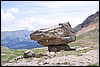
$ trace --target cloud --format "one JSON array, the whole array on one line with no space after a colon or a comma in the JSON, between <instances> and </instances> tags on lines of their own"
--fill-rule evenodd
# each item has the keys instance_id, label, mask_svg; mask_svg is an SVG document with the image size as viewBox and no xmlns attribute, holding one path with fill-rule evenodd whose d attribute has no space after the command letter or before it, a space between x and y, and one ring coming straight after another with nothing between
<instances>
[{"instance_id":1,"label":"cloud","mask_svg":"<svg viewBox=\"0 0 100 67\"><path fill-rule=\"evenodd\" d=\"M1 20L2 24L3 24L7 23L5 24L9 23L15 19L14 15L13 14L13 13L8 12L8 11L4 13L3 9L1 9Z\"/></svg>"},{"instance_id":2,"label":"cloud","mask_svg":"<svg viewBox=\"0 0 100 67\"><path fill-rule=\"evenodd\" d=\"M3 9L1 9L1 25L2 29L0 30L6 30L10 28L12 25L13 27L14 22L16 18L14 15L14 12L18 12L18 9L16 8L12 8L8 9L5 13Z\"/></svg>"},{"instance_id":3,"label":"cloud","mask_svg":"<svg viewBox=\"0 0 100 67\"><path fill-rule=\"evenodd\" d=\"M61 23L69 21L69 18L68 17L64 17L57 19L59 18L52 20L47 18L34 16L27 16L29 17L22 18L19 22L18 26L20 26L18 27L22 29L33 30L37 30L42 28L46 28L57 24L60 23Z\"/></svg>"},{"instance_id":4,"label":"cloud","mask_svg":"<svg viewBox=\"0 0 100 67\"><path fill-rule=\"evenodd\" d=\"M80 20L77 20L79 18L75 18L76 20L72 20L71 17L65 16L57 18L53 20L51 20L47 18L34 16L29 16L24 18L23 18L19 21L19 25L18 23L19 28L23 29L32 30L36 30L44 28L47 28L57 24L66 22L70 22L70 23L72 27L76 25L77 22L81 21L81 17ZM73 22L74 22L74 23L73 24Z\"/></svg>"},{"instance_id":5,"label":"cloud","mask_svg":"<svg viewBox=\"0 0 100 67\"><path fill-rule=\"evenodd\" d=\"M20 10L17 8L11 8L6 11L13 13L16 13Z\"/></svg>"},{"instance_id":6,"label":"cloud","mask_svg":"<svg viewBox=\"0 0 100 67\"><path fill-rule=\"evenodd\" d=\"M29 17L22 18L19 22L18 26L23 29L34 30L46 27L50 26L47 24L51 22L48 21L48 19L41 17L31 16L27 16Z\"/></svg>"},{"instance_id":7,"label":"cloud","mask_svg":"<svg viewBox=\"0 0 100 67\"><path fill-rule=\"evenodd\" d=\"M99 1L16 1L18 2L14 2L12 3L14 4L10 4L13 2L7 2L8 3L3 2L4 4L3 6L2 4L1 14L1 26L2 30L11 30L22 29L35 30L47 27L49 27L56 24L65 22L69 21L73 28L74 27L78 24L83 22L82 21L86 19L87 17L95 12L99 9ZM4 5L7 4L8 6ZM20 4L20 5L17 4L21 3ZM12 7L13 6L15 7ZM8 8L10 9L7 9ZM4 11L5 10L7 11Z\"/></svg>"}]
</instances>

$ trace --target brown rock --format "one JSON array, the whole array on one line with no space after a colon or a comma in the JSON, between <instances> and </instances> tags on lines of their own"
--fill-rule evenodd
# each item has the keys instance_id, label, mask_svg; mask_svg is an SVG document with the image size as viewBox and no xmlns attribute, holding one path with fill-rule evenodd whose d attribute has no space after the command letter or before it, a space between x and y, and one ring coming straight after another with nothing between
<instances>
[{"instance_id":1,"label":"brown rock","mask_svg":"<svg viewBox=\"0 0 100 67\"><path fill-rule=\"evenodd\" d=\"M76 40L76 37L74 31L73 31L69 22L65 23L59 23L59 24L52 27L47 28L38 30L34 32L31 34L30 33L31 40L35 40L36 41L40 44L44 46L54 45L65 44L72 42Z\"/></svg>"}]
</instances>

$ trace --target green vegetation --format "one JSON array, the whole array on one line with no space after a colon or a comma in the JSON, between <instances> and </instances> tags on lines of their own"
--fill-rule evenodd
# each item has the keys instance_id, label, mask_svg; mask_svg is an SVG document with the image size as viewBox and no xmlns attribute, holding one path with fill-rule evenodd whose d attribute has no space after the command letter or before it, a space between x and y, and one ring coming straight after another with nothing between
<instances>
[{"instance_id":1,"label":"green vegetation","mask_svg":"<svg viewBox=\"0 0 100 67\"><path fill-rule=\"evenodd\" d=\"M76 41L68 44L70 47L80 46L84 46L82 47L87 46L94 46L98 44L99 44L99 28L98 27L96 28L95 29L83 34L78 36L76 39Z\"/></svg>"},{"instance_id":2,"label":"green vegetation","mask_svg":"<svg viewBox=\"0 0 100 67\"><path fill-rule=\"evenodd\" d=\"M1 46L1 65L2 65L9 62L15 58L19 56L23 55L23 53L27 50L25 49L20 49L18 50L10 49L6 47ZM39 57L42 61L44 57L43 57L38 54L42 53L46 53L48 51L46 46L45 48L44 46L44 48L37 48L31 49L37 56L38 57ZM28 58L27 60L32 60L32 58ZM15 62L17 60L12 61ZM40 62L40 61L39 60L39 62Z\"/></svg>"},{"instance_id":3,"label":"green vegetation","mask_svg":"<svg viewBox=\"0 0 100 67\"><path fill-rule=\"evenodd\" d=\"M84 36L83 35L79 35L76 39L77 40L79 40L83 38Z\"/></svg>"},{"instance_id":4,"label":"green vegetation","mask_svg":"<svg viewBox=\"0 0 100 67\"><path fill-rule=\"evenodd\" d=\"M90 64L86 66L99 66L99 63L94 63L96 64Z\"/></svg>"},{"instance_id":5,"label":"green vegetation","mask_svg":"<svg viewBox=\"0 0 100 67\"><path fill-rule=\"evenodd\" d=\"M99 28L97 28L91 31L89 32L99 32Z\"/></svg>"},{"instance_id":6,"label":"green vegetation","mask_svg":"<svg viewBox=\"0 0 100 67\"><path fill-rule=\"evenodd\" d=\"M30 49L36 54L45 53L49 50L48 49L47 47L42 47L44 48L38 48Z\"/></svg>"},{"instance_id":7,"label":"green vegetation","mask_svg":"<svg viewBox=\"0 0 100 67\"><path fill-rule=\"evenodd\" d=\"M67 44L71 47L78 46L80 46L81 42L75 42Z\"/></svg>"},{"instance_id":8,"label":"green vegetation","mask_svg":"<svg viewBox=\"0 0 100 67\"><path fill-rule=\"evenodd\" d=\"M38 60L37 64L39 64L41 61L42 60Z\"/></svg>"},{"instance_id":9,"label":"green vegetation","mask_svg":"<svg viewBox=\"0 0 100 67\"><path fill-rule=\"evenodd\" d=\"M18 56L21 55L24 55L22 54L26 51L24 50L15 50L12 52Z\"/></svg>"},{"instance_id":10,"label":"green vegetation","mask_svg":"<svg viewBox=\"0 0 100 67\"><path fill-rule=\"evenodd\" d=\"M42 61L43 60L38 60L37 64L41 63Z\"/></svg>"},{"instance_id":11,"label":"green vegetation","mask_svg":"<svg viewBox=\"0 0 100 67\"><path fill-rule=\"evenodd\" d=\"M63 62L65 63L61 63L66 65L71 63L68 62Z\"/></svg>"},{"instance_id":12,"label":"green vegetation","mask_svg":"<svg viewBox=\"0 0 100 67\"><path fill-rule=\"evenodd\" d=\"M6 47L1 46L1 65L2 65L9 62L18 56L22 55L23 54L25 50L16 50L10 49Z\"/></svg>"}]
</instances>

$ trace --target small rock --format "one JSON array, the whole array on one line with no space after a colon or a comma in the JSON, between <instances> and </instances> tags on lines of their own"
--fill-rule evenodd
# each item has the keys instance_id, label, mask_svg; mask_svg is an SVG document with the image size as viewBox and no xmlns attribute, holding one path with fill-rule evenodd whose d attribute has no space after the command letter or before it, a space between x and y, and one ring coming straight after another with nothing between
<instances>
[{"instance_id":1,"label":"small rock","mask_svg":"<svg viewBox=\"0 0 100 67\"><path fill-rule=\"evenodd\" d=\"M14 59L15 60L22 59L23 57L24 56L19 56Z\"/></svg>"},{"instance_id":2,"label":"small rock","mask_svg":"<svg viewBox=\"0 0 100 67\"><path fill-rule=\"evenodd\" d=\"M48 64L49 64L49 59L48 59L44 61L43 64L43 65Z\"/></svg>"},{"instance_id":3,"label":"small rock","mask_svg":"<svg viewBox=\"0 0 100 67\"><path fill-rule=\"evenodd\" d=\"M82 50L90 48L91 47L80 47L75 50L77 51Z\"/></svg>"},{"instance_id":4,"label":"small rock","mask_svg":"<svg viewBox=\"0 0 100 67\"><path fill-rule=\"evenodd\" d=\"M29 50L28 50L24 52L23 56L24 58L35 57L35 55L33 51Z\"/></svg>"}]
</instances>

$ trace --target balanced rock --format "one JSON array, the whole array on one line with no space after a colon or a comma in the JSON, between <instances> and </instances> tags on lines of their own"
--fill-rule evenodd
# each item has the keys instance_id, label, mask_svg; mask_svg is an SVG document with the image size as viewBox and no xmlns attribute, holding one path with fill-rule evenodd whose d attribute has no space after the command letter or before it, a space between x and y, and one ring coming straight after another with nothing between
<instances>
[{"instance_id":1,"label":"balanced rock","mask_svg":"<svg viewBox=\"0 0 100 67\"><path fill-rule=\"evenodd\" d=\"M30 33L31 40L35 40L36 41L40 44L44 46L55 45L61 44L65 44L75 41L76 37L74 32L73 29L72 29L70 24L69 23L69 22L65 23L60 23L57 25L55 25L52 27L47 28L38 30L36 31L31 34Z\"/></svg>"},{"instance_id":2,"label":"balanced rock","mask_svg":"<svg viewBox=\"0 0 100 67\"><path fill-rule=\"evenodd\" d=\"M76 39L75 33L71 27L70 23L69 22L65 23L67 22L63 23L59 23L58 25L55 25L51 27L37 30L34 32L30 34L30 36L31 40L35 40L36 41L43 46L47 46L51 48L49 49L54 49L49 46L53 46L60 45L64 46L62 44L67 44L75 41ZM64 48L66 46L62 47ZM58 47L57 48L58 50Z\"/></svg>"}]
</instances>

